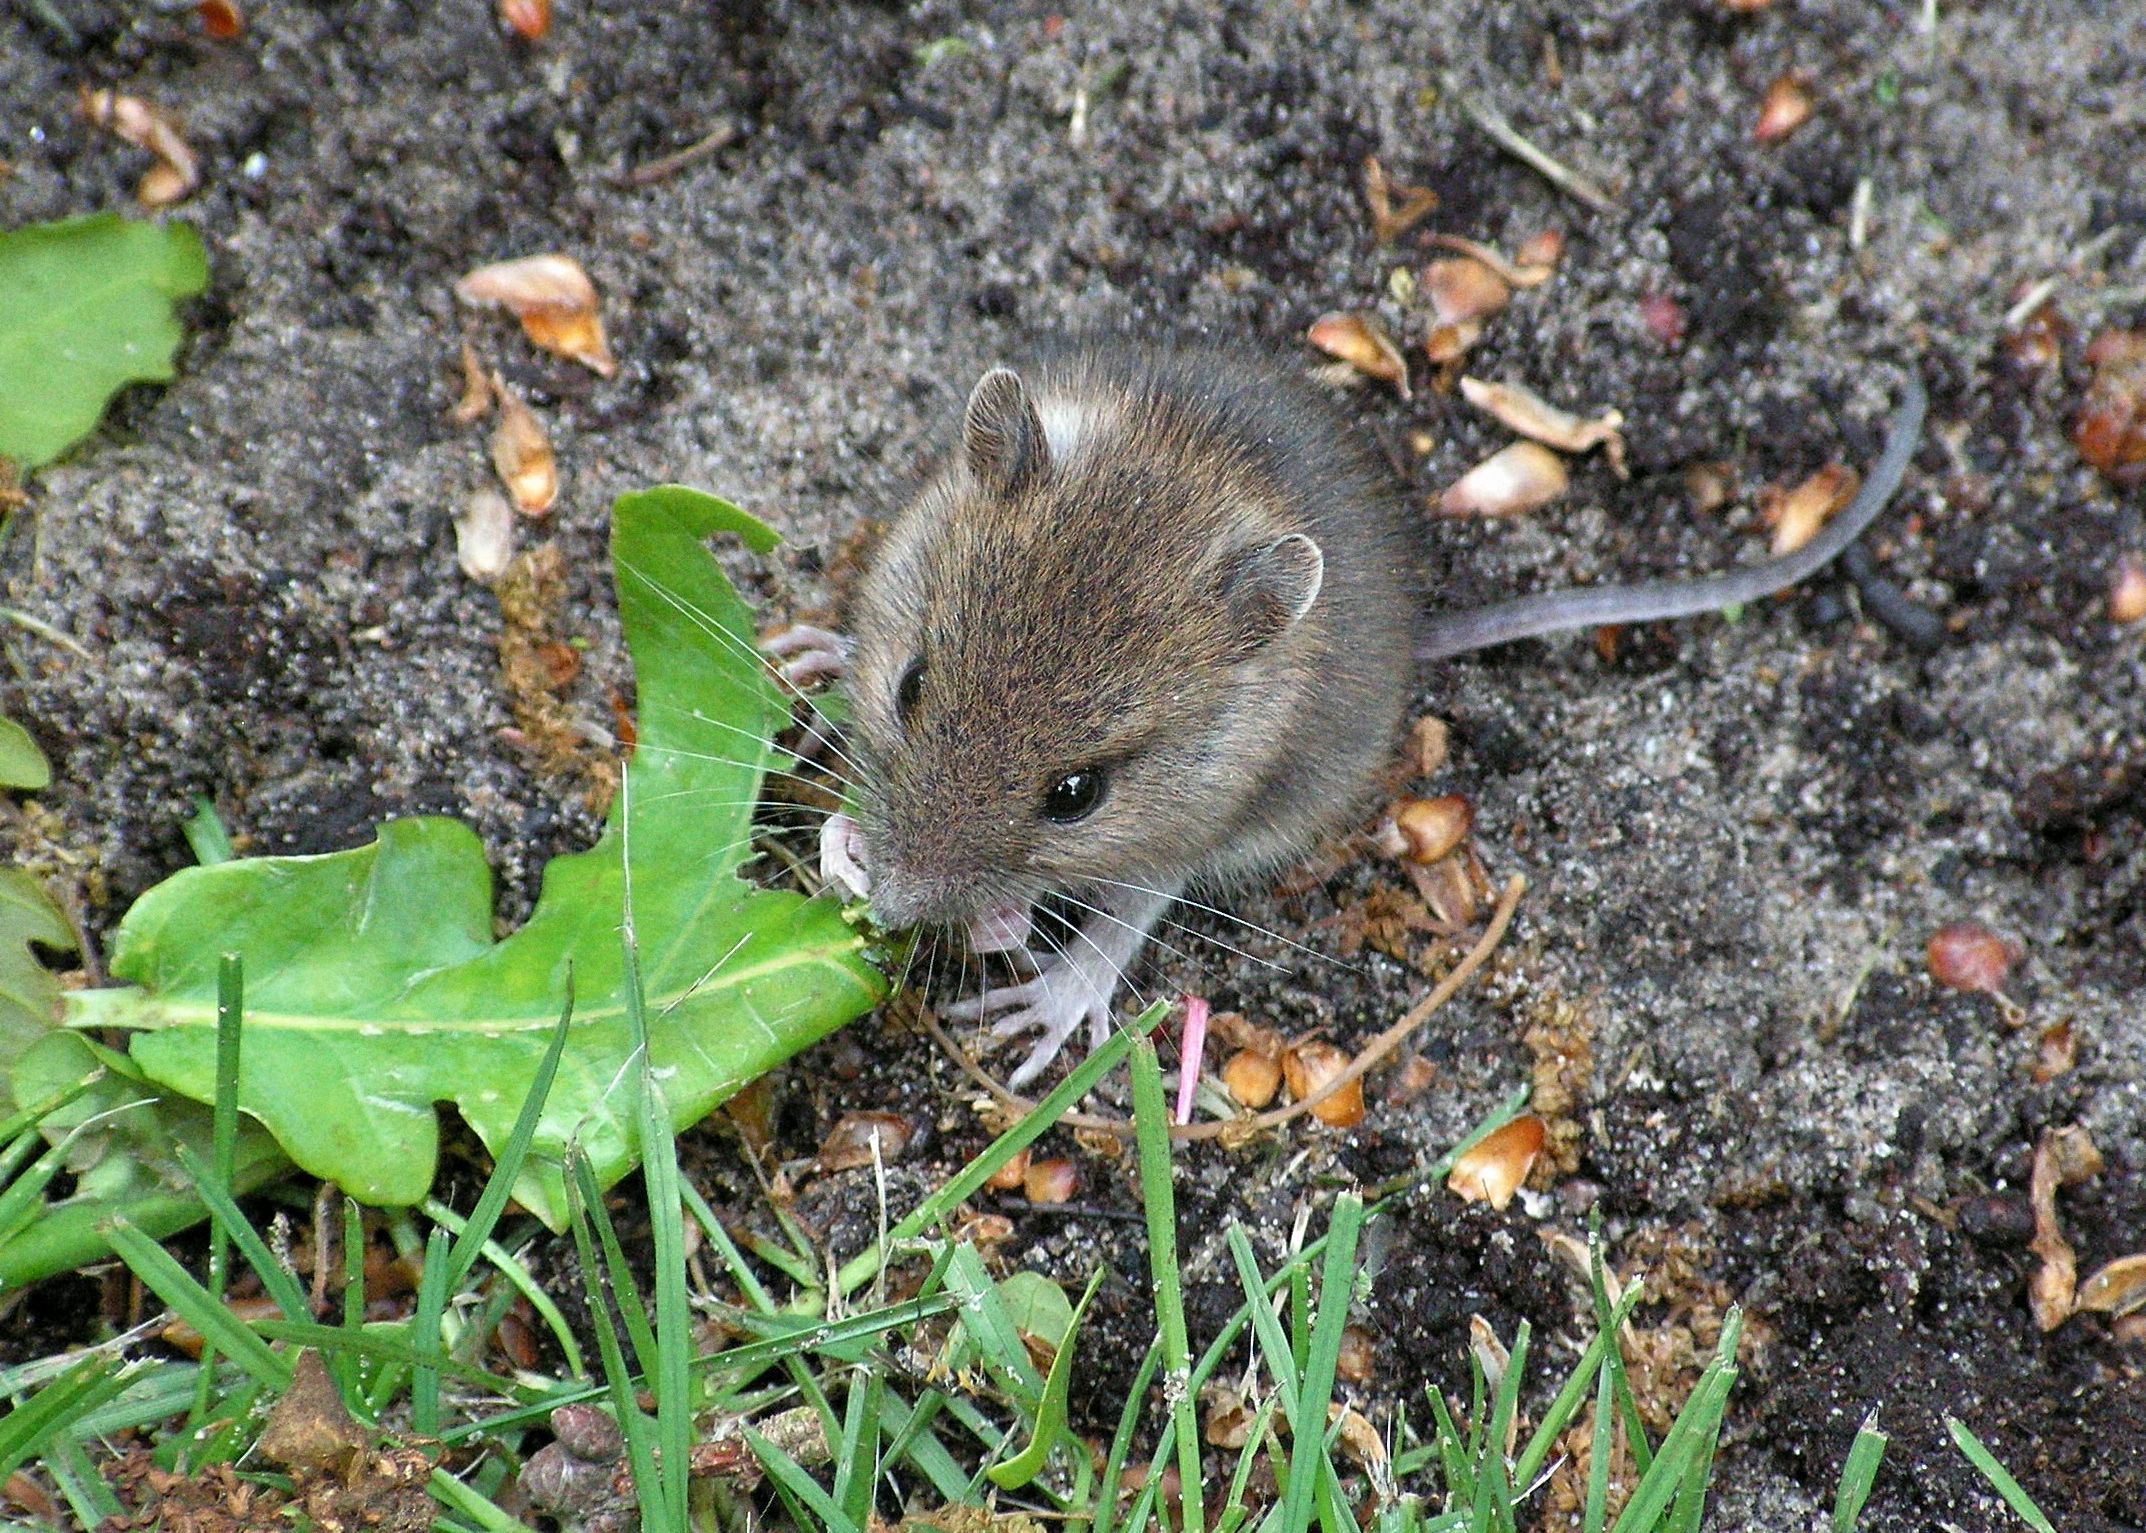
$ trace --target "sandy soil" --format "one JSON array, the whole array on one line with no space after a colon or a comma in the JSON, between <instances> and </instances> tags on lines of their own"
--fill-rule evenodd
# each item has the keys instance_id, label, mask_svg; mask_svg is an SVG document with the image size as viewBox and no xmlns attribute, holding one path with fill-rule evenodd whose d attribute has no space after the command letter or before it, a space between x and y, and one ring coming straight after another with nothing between
<instances>
[{"instance_id":1,"label":"sandy soil","mask_svg":"<svg viewBox=\"0 0 2146 1533\"><path fill-rule=\"evenodd\" d=\"M2108 1168L2062 1202L2082 1270L2146 1244L2146 644L2102 617L2118 551L2146 549L2146 501L2084 468L2067 438L2085 378L2078 339L2146 318L2146 64L2133 0L1918 4L1788 0L1740 18L1713 2L1306 5L565 6L543 45L507 41L485 5L257 6L239 42L208 43L189 16L62 0L72 45L16 7L0 15L0 227L127 202L144 159L83 125L76 85L139 90L181 113L210 180L179 213L204 233L214 272L173 387L126 396L102 436L39 480L35 534L5 548L8 600L77 637L93 662L11 632L23 676L4 696L55 759L44 832L78 860L94 929L187 857L178 821L204 791L257 853L346 847L386 815L449 811L483 833L515 913L544 858L592 833L581 780L505 745L496 600L456 571L450 513L485 475L482 433L448 421L462 333L450 283L481 261L559 248L595 274L624 369L610 382L528 351L500 320L469 326L551 425L568 481L549 530L568 556L570 626L593 646L568 704L602 723L624 675L601 548L611 496L665 478L716 488L787 530L781 556L735 572L772 614L832 607L829 567L930 459L978 368L1063 329L1226 335L1289 352L1321 311L1379 307L1432 228L1513 246L1548 226L1570 237L1556 277L1495 320L1469 370L1628 416L1634 478L1584 464L1569 500L1518 523L1432 526L1430 584L1448 604L1575 580L1713 569L1759 548L1747 494L1727 516L1694 512L1683 471L1722 459L1747 488L1871 458L1906 365L1929 381L1932 425L1900 504L1868 541L1873 577L1941 621L1923 649L1838 578L1763 610L1627 637L1609 662L1583 639L1527 645L1425 674L1421 704L1453 724L1454 754L1434 785L1475 799L1486 863L1532 880L1515 942L1423 1044L1433 1084L1348 1132L1186 1158L1188 1230L1246 1219L1269 1258L1337 1183L1406 1175L1545 1061L1576 1079L1571 1168L1532 1216L1422 1195L1396 1221L1361 1321L1375 1341L1374 1405L1463 1379L1467 1316L1532 1321L1554 1359L1579 1332L1575 1293L1536 1237L1598 1211L1622 1266L1645 1266L1667 1301L1641 1312L1668 1371L1734 1299L1755 1322L1716 1500L1723 1527L1813 1527L1856 1423L1874 1407L1895 1441L1867 1527L2000 1527L1999 1505L1943 1440L1944 1413L1967 1419L2067 1530L2146 1526L2146 1354L2091 1317L2042 1336L2027 1315L2027 1160L2043 1130L2082 1124ZM984 1137L946 1062L899 1028L862 1024L784 1086L784 1145L803 1154L841 1110L893 1105L927 1128L901 1185L922 1188ZM1108 1410L1150 1328L1128 1178L1095 1161L1072 1211L1015 1207L1009 1255L1071 1278L1111 1261L1086 1410ZM1277 1027L1362 1037L1421 992L1416 970L1374 954L1279 975L1208 948L1147 972L1144 987L1194 986ZM1367 388L1346 404L1427 497L1501 440L1452 396ZM1993 1000L1934 988L1921 955L1930 930L1969 918L2020 939L2016 1026ZM1298 894L1248 893L1243 918L1327 951L1378 874L1358 865ZM1456 103L1467 91L1613 192L1594 210L1496 149ZM1358 186L1365 155L1442 198L1423 230L1377 250ZM2002 343L2020 285L2046 277L2076 337L2056 367L2022 367ZM873 1204L857 1173L808 1185L802 1204L837 1245L869 1238ZM1760 95L1790 69L1812 81L1817 115L1783 144L1752 142ZM1186 1241L1197 1321L1228 1306L1228 1267L1212 1240ZM729 146L652 185L617 175L728 125ZM2068 1020L2078 1064L2036 1084L2037 1036ZM708 1134L702 1175L749 1204L731 1140ZM1282 943L1205 916L1188 924L1279 960ZM1675 303L1683 342L1665 347L1642 303Z\"/></svg>"}]
</instances>

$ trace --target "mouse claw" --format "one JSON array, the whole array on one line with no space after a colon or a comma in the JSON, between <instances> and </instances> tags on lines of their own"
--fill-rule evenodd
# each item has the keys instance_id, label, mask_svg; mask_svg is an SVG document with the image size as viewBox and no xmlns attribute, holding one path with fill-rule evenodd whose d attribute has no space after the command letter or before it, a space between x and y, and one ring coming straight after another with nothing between
<instances>
[{"instance_id":1,"label":"mouse claw","mask_svg":"<svg viewBox=\"0 0 2146 1533\"><path fill-rule=\"evenodd\" d=\"M812 625L796 624L761 641L761 650L777 662L775 672L793 690L801 690L810 683L825 678L838 678L847 674L852 642L846 635Z\"/></svg>"},{"instance_id":2,"label":"mouse claw","mask_svg":"<svg viewBox=\"0 0 2146 1533\"><path fill-rule=\"evenodd\" d=\"M942 1008L947 1016L978 1021L995 1017L988 1031L999 1041L1033 1033L1041 1034L1034 1047L1008 1078L1008 1085L1019 1088L1048 1068L1085 1021L1092 1043L1108 1038L1111 1014L1110 995L1096 988L1085 973L1059 959L1052 959L1033 979L988 990L978 996Z\"/></svg>"}]
</instances>

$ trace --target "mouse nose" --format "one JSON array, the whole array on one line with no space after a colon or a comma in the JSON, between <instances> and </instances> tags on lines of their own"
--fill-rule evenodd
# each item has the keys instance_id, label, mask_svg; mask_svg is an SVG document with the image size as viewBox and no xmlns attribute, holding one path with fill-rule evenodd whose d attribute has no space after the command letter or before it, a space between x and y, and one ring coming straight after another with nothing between
<instances>
[{"instance_id":1,"label":"mouse nose","mask_svg":"<svg viewBox=\"0 0 2146 1533\"><path fill-rule=\"evenodd\" d=\"M978 905L975 896L950 877L921 874L894 862L876 869L868 902L877 922L892 931L927 925L958 925L966 921Z\"/></svg>"}]
</instances>

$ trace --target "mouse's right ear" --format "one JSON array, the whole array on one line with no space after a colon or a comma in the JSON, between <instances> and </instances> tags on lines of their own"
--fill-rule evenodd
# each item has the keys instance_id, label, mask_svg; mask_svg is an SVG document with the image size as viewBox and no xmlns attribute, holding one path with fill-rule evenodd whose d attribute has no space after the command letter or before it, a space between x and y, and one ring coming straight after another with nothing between
<instances>
[{"instance_id":1,"label":"mouse's right ear","mask_svg":"<svg viewBox=\"0 0 2146 1533\"><path fill-rule=\"evenodd\" d=\"M1018 373L1002 367L987 372L972 391L963 417L962 454L965 466L978 483L1002 495L1023 489L1040 477L1048 465L1048 448L1038 412Z\"/></svg>"}]
</instances>

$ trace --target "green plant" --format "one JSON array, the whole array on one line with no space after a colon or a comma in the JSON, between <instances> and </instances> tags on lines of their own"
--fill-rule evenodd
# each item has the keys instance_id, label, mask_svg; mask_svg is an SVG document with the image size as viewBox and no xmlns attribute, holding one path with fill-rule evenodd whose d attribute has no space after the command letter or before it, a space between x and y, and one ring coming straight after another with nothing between
<instances>
[{"instance_id":1,"label":"green plant","mask_svg":"<svg viewBox=\"0 0 2146 1533\"><path fill-rule=\"evenodd\" d=\"M199 237L183 223L141 223L105 213L0 233L0 453L31 469L46 464L93 430L112 394L130 382L169 380L182 334L172 304L201 292L207 281L207 263Z\"/></svg>"}]
</instances>

